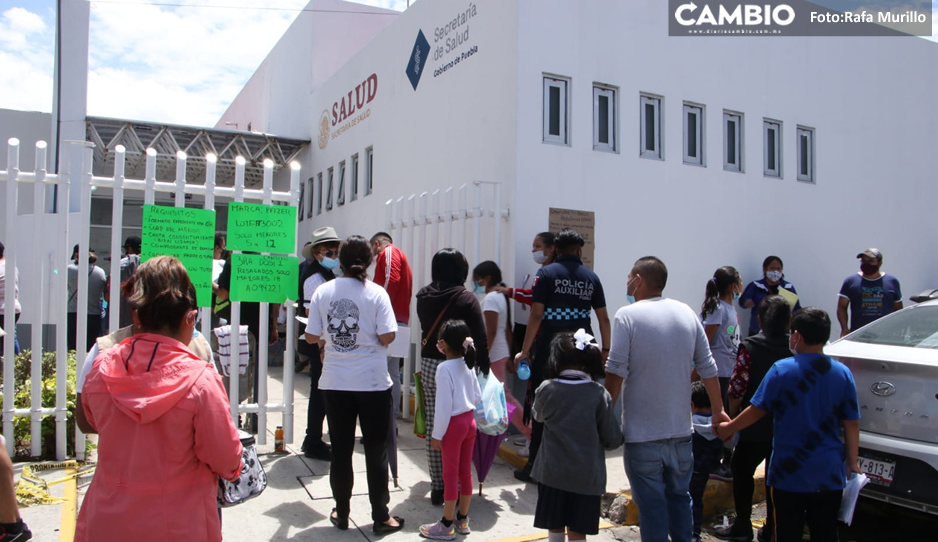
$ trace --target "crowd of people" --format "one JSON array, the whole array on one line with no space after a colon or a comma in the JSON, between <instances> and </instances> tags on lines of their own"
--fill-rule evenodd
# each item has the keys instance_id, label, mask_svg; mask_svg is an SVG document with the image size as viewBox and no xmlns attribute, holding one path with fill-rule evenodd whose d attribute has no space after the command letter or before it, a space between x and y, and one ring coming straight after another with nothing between
<instances>
[{"instance_id":1,"label":"crowd of people","mask_svg":"<svg viewBox=\"0 0 938 542\"><path fill-rule=\"evenodd\" d=\"M474 412L482 397L477 372L505 382L525 363L532 371L524 398L505 388L513 428L526 440L527 464L514 473L519 480L538 484L534 526L548 530L549 541L582 540L598 532L601 497L606 488L605 452L623 446L623 465L639 510L642 540L700 540L703 491L710 477L732 481L737 514L733 525L715 530L720 539L752 541L751 511L755 469L766 460L769 518L757 535L760 542L799 540L806 523L814 540L836 540L836 514L846 477L857 470L858 416L856 390L849 370L822 353L831 332L831 318L822 310L803 306L794 285L784 278L782 259L769 255L762 264L763 277L746 284L733 266L720 266L706 282L700 311L664 295L669 270L653 255L636 260L627 277L628 302L610 318L601 279L581 261L584 237L570 229L535 235L531 256L541 266L530 288L507 288L497 263L485 260L472 268L459 250L444 248L432 256L431 281L416 293L416 314L423 332L418 345L426 414L426 454L431 504L444 506L441 519L418 527L424 538L446 540L470 533L469 512L473 486L470 462L477 431ZM235 479L242 469L238 424L229 414L225 380L218 374L212 345L196 331L196 295L184 267L171 256L139 262L140 238L129 238L122 261L121 330L102 337L100 305L108 280L89 257L88 357L78 381L77 422L84 433L99 433L99 466L79 516L78 539L138 537L139 529L204 540L221 540L220 515L214 498L218 478ZM406 257L387 233L341 239L331 227L316 229L302 251L298 297L307 323L298 336L297 370L310 367L311 387L303 455L332 463L329 477L335 504L329 520L338 529L348 529L353 483L352 459L358 425L364 450L374 534L400 531L405 521L389 513L388 450L400 408L401 358L388 353L399 332L408 333L414 280ZM902 306L898 279L881 271L883 254L873 247L858 254L862 270L843 281L837 313L842 336ZM223 235L216 242L212 325L224 323L232 270ZM522 343L512 342L511 300L529 308ZM260 327L258 308L242 302L241 318L255 343ZM77 284L77 246L69 271L71 312ZM747 336L740 331L736 305L752 314ZM3 310L4 275L0 266L0 316ZM277 339L274 309L270 338Z\"/></svg>"}]
</instances>

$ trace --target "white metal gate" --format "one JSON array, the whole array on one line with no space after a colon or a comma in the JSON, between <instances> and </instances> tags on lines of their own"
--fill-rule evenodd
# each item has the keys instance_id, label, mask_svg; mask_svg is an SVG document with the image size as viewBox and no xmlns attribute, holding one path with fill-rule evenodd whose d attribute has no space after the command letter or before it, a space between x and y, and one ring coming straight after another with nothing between
<instances>
[{"instance_id":1,"label":"white metal gate","mask_svg":"<svg viewBox=\"0 0 938 542\"><path fill-rule=\"evenodd\" d=\"M176 156L176 178L174 182L156 181L156 150L146 149L146 179L137 180L124 178L125 148L117 145L113 178L92 176L92 142L70 142L65 146L60 174L46 173L46 143L37 142L34 172L22 172L19 166L19 140L9 139L7 169L0 171L0 181L6 181L6 225L7 297L12 298L12 275L17 266L18 247L25 241L35 250L52 242L56 247L48 257L31 262L38 273L19 289L24 312L35 311L31 316L32 372L32 394L29 408L14 409L13 316L12 303L7 304L2 327L10 333L4 345L4 375L3 430L8 452L13 453L13 420L16 415L31 418L31 456L41 456L41 420L54 415L56 428L56 458L63 461L66 455L66 385L67 365L66 300L70 229L75 229L80 250L78 258L78 303L76 336L83 339L87 325L87 289L91 194L94 186L113 189L110 277L120 277L121 229L125 191L143 192L145 204L154 204L156 192L174 193L176 207L184 207L186 194L204 196L204 209L214 209L216 196L229 197L237 202L254 201L270 205L276 200L297 207L300 169L298 162L291 162L290 191L273 191L273 161L265 159L262 189L245 189L245 158L236 157L235 182L233 187L216 186L216 155L206 155L206 180L204 185L186 184L186 153L179 151ZM233 418L240 413L258 413L257 442L266 444L266 416L268 412L282 412L285 443L293 442L293 371L286 361L283 373L283 402L270 405L267 400L268 330L262 324L258 338L258 391L256 403L239 404L239 378L231 378L229 401ZM40 386L43 324L56 324L56 397L54 406L43 406ZM119 280L112 280L110 286L110 332L118 330L120 315ZM34 189L34 214L18 215L18 189L30 183ZM46 188L57 185L57 206L66 212L49 213L44 210ZM296 336L293 303L287 303L287 339ZM201 332L208 338L210 333L211 307L201 310ZM76 213L68 213L71 189L80 190L80 203ZM231 304L231 323L235 330L240 323L240 301ZM76 430L76 456L84 458L84 436ZM285 361L294 359L294 344L286 339ZM269 306L262 302L260 322L269 321ZM239 341L231 341L232 359L239 359ZM78 352L75 372L80 373L86 354ZM51 230L59 234L50 240L43 233Z\"/></svg>"},{"instance_id":2,"label":"white metal gate","mask_svg":"<svg viewBox=\"0 0 938 542\"><path fill-rule=\"evenodd\" d=\"M471 190L468 184L388 200L385 204L385 225L398 247L406 253L411 264L415 291L430 282L430 265L433 255L442 248L455 248L465 255L470 264L470 280L472 267L487 257L502 266L503 225L510 217L509 209L503 206L502 183L474 180ZM406 420L409 415L409 399L412 392L411 376L420 353L422 335L413 298L411 314L411 355L405 359L402 393L403 416Z\"/></svg>"}]
</instances>

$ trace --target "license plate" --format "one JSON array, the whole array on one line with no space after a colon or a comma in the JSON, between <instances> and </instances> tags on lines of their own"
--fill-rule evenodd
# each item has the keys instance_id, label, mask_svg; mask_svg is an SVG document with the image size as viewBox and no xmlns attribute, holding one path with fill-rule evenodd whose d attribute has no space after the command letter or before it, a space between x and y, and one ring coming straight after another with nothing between
<instances>
[{"instance_id":1,"label":"license plate","mask_svg":"<svg viewBox=\"0 0 938 542\"><path fill-rule=\"evenodd\" d=\"M881 461L863 457L859 457L859 465L861 472L865 473L870 478L871 482L889 486L893 481L895 474L895 462Z\"/></svg>"}]
</instances>

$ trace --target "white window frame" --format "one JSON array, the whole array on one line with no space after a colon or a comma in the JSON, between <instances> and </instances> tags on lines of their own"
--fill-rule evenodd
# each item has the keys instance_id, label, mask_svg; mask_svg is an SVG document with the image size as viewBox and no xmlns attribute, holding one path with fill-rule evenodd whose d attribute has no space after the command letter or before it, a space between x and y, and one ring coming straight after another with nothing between
<instances>
[{"instance_id":1,"label":"white window frame","mask_svg":"<svg viewBox=\"0 0 938 542\"><path fill-rule=\"evenodd\" d=\"M663 160L663 110L662 106L663 98L659 96L641 93L640 98L640 156L644 158ZM653 131L654 144L653 149L648 149L647 146L646 136L648 119L646 115L646 107L649 105L653 106L653 120L654 124Z\"/></svg>"},{"instance_id":2,"label":"white window frame","mask_svg":"<svg viewBox=\"0 0 938 542\"><path fill-rule=\"evenodd\" d=\"M323 181L323 176L321 171L317 175L317 190L315 195L316 201L315 215L321 215L322 211L322 207ZM313 197L312 193L310 197Z\"/></svg>"},{"instance_id":3,"label":"white window frame","mask_svg":"<svg viewBox=\"0 0 938 542\"><path fill-rule=\"evenodd\" d=\"M570 108L569 104L570 96L570 78L545 74L543 78L543 121L542 134L544 143L564 145L569 145ZM557 88L559 92L558 112L559 134L550 134L550 120L551 116L550 105L550 92L552 88Z\"/></svg>"},{"instance_id":4,"label":"white window frame","mask_svg":"<svg viewBox=\"0 0 938 542\"><path fill-rule=\"evenodd\" d=\"M373 166L374 156L373 147L368 147L365 151L364 195L367 196L372 194L373 190Z\"/></svg>"},{"instance_id":5,"label":"white window frame","mask_svg":"<svg viewBox=\"0 0 938 542\"><path fill-rule=\"evenodd\" d=\"M705 128L705 106L700 104L685 102L683 105L682 124L683 122L683 164L705 166L705 146L704 142ZM696 116L696 124L693 135L696 139L696 155L690 155L690 139L691 135L689 126L690 116Z\"/></svg>"},{"instance_id":6,"label":"white window frame","mask_svg":"<svg viewBox=\"0 0 938 542\"><path fill-rule=\"evenodd\" d=\"M327 190L326 194L325 207L326 211L331 211L333 208L333 199L334 177L334 168L330 166L327 170Z\"/></svg>"},{"instance_id":7,"label":"white window frame","mask_svg":"<svg viewBox=\"0 0 938 542\"><path fill-rule=\"evenodd\" d=\"M350 190L350 201L356 201L358 197L358 187L359 165L359 156L357 153L351 156Z\"/></svg>"},{"instance_id":8,"label":"white window frame","mask_svg":"<svg viewBox=\"0 0 938 542\"><path fill-rule=\"evenodd\" d=\"M342 206L346 203L345 190L345 183L346 161L339 161L338 179L337 192L336 202L337 206Z\"/></svg>"},{"instance_id":9,"label":"white window frame","mask_svg":"<svg viewBox=\"0 0 938 542\"><path fill-rule=\"evenodd\" d=\"M593 149L598 151L613 152L618 152L618 125L617 121L618 113L617 88L612 86L595 83L593 87ZM608 104L606 117L608 132L607 142L600 142L600 111L599 109L600 97L606 97Z\"/></svg>"},{"instance_id":10,"label":"white window frame","mask_svg":"<svg viewBox=\"0 0 938 542\"><path fill-rule=\"evenodd\" d=\"M781 121L765 118L763 124L763 162L764 176L782 178L782 130L783 126ZM770 167L769 158L769 133L774 130L775 134L774 141L775 161L774 168Z\"/></svg>"},{"instance_id":11,"label":"white window frame","mask_svg":"<svg viewBox=\"0 0 938 542\"><path fill-rule=\"evenodd\" d=\"M797 180L802 182L815 183L815 161L816 157L815 152L815 129L799 125L796 130L797 136L796 142L797 156ZM802 164L806 161L807 171L802 168ZM804 147L807 147L807 157L803 156L805 151ZM806 140L806 145L802 145Z\"/></svg>"},{"instance_id":12,"label":"white window frame","mask_svg":"<svg viewBox=\"0 0 938 542\"><path fill-rule=\"evenodd\" d=\"M740 172L744 172L743 157L743 124L744 114L737 112L724 110L723 115L723 168L725 171ZM729 162L730 144L729 136L731 131L729 123L734 123L735 127L732 131L735 138L735 145L733 145L736 160L734 164Z\"/></svg>"}]
</instances>

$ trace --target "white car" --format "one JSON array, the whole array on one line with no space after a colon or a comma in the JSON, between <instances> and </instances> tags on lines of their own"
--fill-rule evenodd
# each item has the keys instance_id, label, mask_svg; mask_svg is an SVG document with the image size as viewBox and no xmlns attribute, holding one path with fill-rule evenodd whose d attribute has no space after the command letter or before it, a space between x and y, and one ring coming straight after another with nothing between
<instances>
[{"instance_id":1,"label":"white car","mask_svg":"<svg viewBox=\"0 0 938 542\"><path fill-rule=\"evenodd\" d=\"M871 480L861 494L878 500L938 515L938 299L910 306L880 319L826 346L824 352L850 367L856 383L860 409L860 468Z\"/></svg>"}]
</instances>

